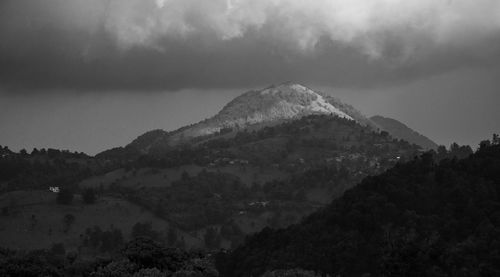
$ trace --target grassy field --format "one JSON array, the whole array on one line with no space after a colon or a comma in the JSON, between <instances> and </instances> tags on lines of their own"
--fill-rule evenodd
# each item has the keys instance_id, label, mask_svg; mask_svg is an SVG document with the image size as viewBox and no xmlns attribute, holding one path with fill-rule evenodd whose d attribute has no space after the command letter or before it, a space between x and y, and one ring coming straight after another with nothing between
<instances>
[{"instance_id":1,"label":"grassy field","mask_svg":"<svg viewBox=\"0 0 500 277\"><path fill-rule=\"evenodd\" d=\"M64 243L66 249L75 249L82 243L82 236L88 228L97 226L103 230L108 230L112 227L122 230L125 239L129 239L131 234L132 226L137 223L151 222L154 230L165 235L169 227L169 223L165 220L156 216L152 212L145 209L124 199L108 195L98 197L96 204L84 204L80 195L75 195L72 205L60 205L56 203L56 194L49 191L34 190L32 191L14 191L0 195L0 208L6 207L9 211L0 215L0 246L16 249L34 249L47 248L56 243ZM277 179L286 178L287 174L276 169L263 169L253 166L229 165L223 165L207 168L194 165L188 165L175 168L161 169L144 168L133 170L118 169L99 176L94 176L83 181L79 185L81 189L91 187L97 189L101 188L106 189L113 185L139 189L143 187L147 188L169 186L173 182L181 179L182 174L186 172L192 176L196 175L204 169L210 172L218 172L228 173L239 177L244 184L250 185L255 182L260 183ZM250 218L246 215L239 215L235 217L237 223L245 233L251 233L261 229L268 224L268 217L264 215ZM182 236L187 248L203 247L204 228L195 232L189 233L178 229L179 240ZM75 219L68 231L64 231L63 217L67 214L72 214ZM229 248L230 242L223 240L221 246Z\"/></svg>"},{"instance_id":2,"label":"grassy field","mask_svg":"<svg viewBox=\"0 0 500 277\"><path fill-rule=\"evenodd\" d=\"M8 214L0 215L0 246L16 249L32 249L47 248L56 243L64 243L66 249L76 249L81 243L81 237L89 227L98 226L103 230L107 230L112 227L122 230L125 239L129 239L133 225L139 222L151 222L154 230L163 234L167 232L169 226L168 222L156 216L140 207L125 200L107 196L98 199L96 203L88 205L83 203L77 194L72 205L57 205L55 199L57 194L47 191L17 191L0 196L0 207L9 207ZM186 233L181 232L179 236L184 238L187 247L202 247L202 242ZM67 232L64 231L63 217L67 214L72 214L76 219Z\"/></svg>"}]
</instances>

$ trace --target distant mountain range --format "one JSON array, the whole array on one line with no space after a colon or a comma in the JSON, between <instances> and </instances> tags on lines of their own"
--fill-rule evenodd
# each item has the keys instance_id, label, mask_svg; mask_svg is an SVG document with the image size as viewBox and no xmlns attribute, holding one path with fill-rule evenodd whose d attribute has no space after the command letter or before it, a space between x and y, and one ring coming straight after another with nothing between
<instances>
[{"instance_id":1,"label":"distant mountain range","mask_svg":"<svg viewBox=\"0 0 500 277\"><path fill-rule=\"evenodd\" d=\"M379 126L381 130L387 131L394 137L405 140L411 143L417 144L426 150L437 149L438 145L427 137L413 130L404 124L394 119L377 115L370 118L370 120Z\"/></svg>"},{"instance_id":2,"label":"distant mountain range","mask_svg":"<svg viewBox=\"0 0 500 277\"><path fill-rule=\"evenodd\" d=\"M437 148L437 144L426 137L418 133L397 120L378 116L368 118L355 108L326 93L315 91L301 84L288 82L278 85L273 85L263 89L249 91L237 97L224 106L222 110L214 116L194 124L169 132L162 130L155 130L145 133L124 148L117 148L103 152L97 156L117 155L124 155L122 150L126 150L127 155L152 153L156 151L169 150L176 145L190 141L191 139L215 135L235 130L250 129L257 129L314 114L325 114L356 121L361 125L370 127L375 131L387 131L392 137L405 140L418 145L426 150Z\"/></svg>"}]
</instances>

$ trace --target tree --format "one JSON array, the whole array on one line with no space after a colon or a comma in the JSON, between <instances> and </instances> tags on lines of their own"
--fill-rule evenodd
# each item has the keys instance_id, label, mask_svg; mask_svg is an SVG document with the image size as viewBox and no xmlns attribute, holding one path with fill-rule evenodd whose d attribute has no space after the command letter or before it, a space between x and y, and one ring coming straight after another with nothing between
<instances>
[{"instance_id":1,"label":"tree","mask_svg":"<svg viewBox=\"0 0 500 277\"><path fill-rule=\"evenodd\" d=\"M441 145L439 147L438 145L437 152L437 159L440 160L446 158L446 157L448 154L448 152L445 146Z\"/></svg>"},{"instance_id":2,"label":"tree","mask_svg":"<svg viewBox=\"0 0 500 277\"><path fill-rule=\"evenodd\" d=\"M154 268L145 268L147 269L142 269L135 273L134 274L132 277L165 277L170 276L170 274L164 273L159 270L160 269Z\"/></svg>"},{"instance_id":3,"label":"tree","mask_svg":"<svg viewBox=\"0 0 500 277\"><path fill-rule=\"evenodd\" d=\"M33 148L32 153L31 151L31 156L34 156L39 154L40 153L38 149L37 148Z\"/></svg>"},{"instance_id":4,"label":"tree","mask_svg":"<svg viewBox=\"0 0 500 277\"><path fill-rule=\"evenodd\" d=\"M494 133L493 135L492 144L495 145L499 145L500 143L500 138L498 134Z\"/></svg>"},{"instance_id":5,"label":"tree","mask_svg":"<svg viewBox=\"0 0 500 277\"><path fill-rule=\"evenodd\" d=\"M157 268L161 270L168 270L174 272L180 270L184 265L188 257L187 253L179 249L173 248L167 248L160 244L148 238L140 237L132 240L124 247L123 252L124 256L128 258L130 261L143 268Z\"/></svg>"},{"instance_id":6,"label":"tree","mask_svg":"<svg viewBox=\"0 0 500 277\"><path fill-rule=\"evenodd\" d=\"M2 249L0 249L0 276L64 276L61 266L65 262L61 256L56 256L45 250L36 250L28 252L19 252Z\"/></svg>"},{"instance_id":7,"label":"tree","mask_svg":"<svg viewBox=\"0 0 500 277\"><path fill-rule=\"evenodd\" d=\"M36 215L32 214L31 216L30 225L30 230L34 230L38 222L37 217L36 219Z\"/></svg>"},{"instance_id":8,"label":"tree","mask_svg":"<svg viewBox=\"0 0 500 277\"><path fill-rule=\"evenodd\" d=\"M89 204L95 203L96 197L94 189L90 188L88 188L84 190L83 195L83 199L84 203Z\"/></svg>"},{"instance_id":9,"label":"tree","mask_svg":"<svg viewBox=\"0 0 500 277\"><path fill-rule=\"evenodd\" d=\"M491 142L488 140L485 140L481 141L479 145L480 145L480 150L486 149L487 148L491 146Z\"/></svg>"},{"instance_id":10,"label":"tree","mask_svg":"<svg viewBox=\"0 0 500 277\"><path fill-rule=\"evenodd\" d=\"M128 260L124 259L119 261L114 261L103 267L101 267L94 272L92 272L90 276L97 277L116 277L120 276L127 277L131 277L133 272L136 270L136 265L135 265Z\"/></svg>"},{"instance_id":11,"label":"tree","mask_svg":"<svg viewBox=\"0 0 500 277\"><path fill-rule=\"evenodd\" d=\"M66 188L60 188L60 190L57 196L56 200L58 204L62 204L67 205L71 204L73 199L73 192L70 190Z\"/></svg>"},{"instance_id":12,"label":"tree","mask_svg":"<svg viewBox=\"0 0 500 277\"><path fill-rule=\"evenodd\" d=\"M74 223L75 219L74 215L70 214L66 214L63 218L63 229L64 233L67 233L69 230L72 224Z\"/></svg>"},{"instance_id":13,"label":"tree","mask_svg":"<svg viewBox=\"0 0 500 277\"><path fill-rule=\"evenodd\" d=\"M307 271L300 269L290 269L286 270L278 270L266 272L262 277L318 277L321 275L317 275L312 271Z\"/></svg>"}]
</instances>

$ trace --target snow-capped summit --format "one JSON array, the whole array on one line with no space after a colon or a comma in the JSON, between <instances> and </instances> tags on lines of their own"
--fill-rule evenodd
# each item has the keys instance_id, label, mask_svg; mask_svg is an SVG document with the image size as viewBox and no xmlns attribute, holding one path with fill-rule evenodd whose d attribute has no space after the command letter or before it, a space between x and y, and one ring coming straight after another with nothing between
<instances>
[{"instance_id":1,"label":"snow-capped summit","mask_svg":"<svg viewBox=\"0 0 500 277\"><path fill-rule=\"evenodd\" d=\"M254 91L250 91L236 98L225 106L214 118L222 121L228 126L244 125L257 123L279 119L289 119L315 113L330 114L345 118L354 119L324 99L326 98L301 84L286 83L278 86L272 86L262 90Z\"/></svg>"},{"instance_id":2,"label":"snow-capped summit","mask_svg":"<svg viewBox=\"0 0 500 277\"><path fill-rule=\"evenodd\" d=\"M388 130L392 132L391 128L379 125L376 121L368 118L351 106L330 95L313 90L301 84L288 82L279 85L275 85L259 90L251 90L235 98L223 107L221 111L212 117L191 125L169 132L161 130L154 130L143 134L126 146L124 154L118 148L106 151L105 155L124 155L142 153L147 153L169 149L183 142L189 142L193 138L217 133L227 128L236 129L251 128L255 129L280 123L284 121L297 119L307 115L320 114L335 116L356 122L362 125L371 127L373 131ZM400 138L397 134L401 133L395 132L394 138Z\"/></svg>"},{"instance_id":3,"label":"snow-capped summit","mask_svg":"<svg viewBox=\"0 0 500 277\"><path fill-rule=\"evenodd\" d=\"M143 153L148 153L151 149L155 149L159 146L164 147L174 146L180 142L201 136L213 134L227 128L243 129L248 127L257 128L282 122L286 120L291 120L314 114L324 114L352 120L364 125L373 126L375 131L378 127L371 121L351 106L343 103L335 97L313 90L301 84L288 82L279 85L275 85L259 90L251 90L237 97L224 106L222 110L212 117L192 125L186 126L172 132L166 132L162 130L156 130L146 133L135 140L128 146L138 150Z\"/></svg>"},{"instance_id":4,"label":"snow-capped summit","mask_svg":"<svg viewBox=\"0 0 500 277\"><path fill-rule=\"evenodd\" d=\"M335 98L313 90L303 85L295 83L288 82L275 86L275 85L259 90L255 90L249 91L234 99L230 102L217 114L213 117L192 126L181 131L183 137L193 137L211 134L219 131L224 128L243 128L251 125L278 121L297 118L313 114L326 114L357 121L361 123L365 123L366 118L350 106L344 104Z\"/></svg>"}]
</instances>

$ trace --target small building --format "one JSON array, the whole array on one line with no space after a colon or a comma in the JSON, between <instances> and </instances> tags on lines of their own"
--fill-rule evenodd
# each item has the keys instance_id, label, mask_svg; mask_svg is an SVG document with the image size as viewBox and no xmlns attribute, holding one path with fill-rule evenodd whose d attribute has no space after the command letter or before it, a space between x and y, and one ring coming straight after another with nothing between
<instances>
[{"instance_id":1,"label":"small building","mask_svg":"<svg viewBox=\"0 0 500 277\"><path fill-rule=\"evenodd\" d=\"M54 193L58 193L60 192L60 188L57 186L51 186L50 188L49 186L49 191L50 191Z\"/></svg>"}]
</instances>

